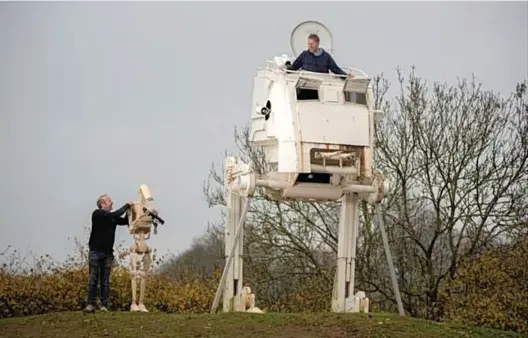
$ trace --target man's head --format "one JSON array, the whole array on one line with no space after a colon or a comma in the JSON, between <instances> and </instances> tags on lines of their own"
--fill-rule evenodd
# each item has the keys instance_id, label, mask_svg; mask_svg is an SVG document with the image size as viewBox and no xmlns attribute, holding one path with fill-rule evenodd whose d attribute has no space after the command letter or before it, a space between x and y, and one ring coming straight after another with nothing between
<instances>
[{"instance_id":1,"label":"man's head","mask_svg":"<svg viewBox=\"0 0 528 338\"><path fill-rule=\"evenodd\" d=\"M111 198L111 197L106 194L102 194L97 200L97 207L101 209L108 210L112 210L113 206L113 202Z\"/></svg>"},{"instance_id":2,"label":"man's head","mask_svg":"<svg viewBox=\"0 0 528 338\"><path fill-rule=\"evenodd\" d=\"M319 48L319 44L320 40L318 35L316 34L310 34L308 37L308 48L310 52L315 53Z\"/></svg>"}]
</instances>

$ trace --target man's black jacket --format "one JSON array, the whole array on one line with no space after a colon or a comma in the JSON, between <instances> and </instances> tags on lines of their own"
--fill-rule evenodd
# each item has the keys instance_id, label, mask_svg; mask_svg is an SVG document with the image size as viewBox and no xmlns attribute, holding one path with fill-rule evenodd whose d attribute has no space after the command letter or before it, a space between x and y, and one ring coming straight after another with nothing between
<instances>
[{"instance_id":1,"label":"man's black jacket","mask_svg":"<svg viewBox=\"0 0 528 338\"><path fill-rule=\"evenodd\" d=\"M125 213L129 206L127 203L124 206L114 211L110 211L102 209L96 209L92 214L92 226L89 241L89 247L91 251L103 252L109 254L113 254L113 248L115 240L115 231L117 225L128 225L128 217L120 217Z\"/></svg>"}]
</instances>

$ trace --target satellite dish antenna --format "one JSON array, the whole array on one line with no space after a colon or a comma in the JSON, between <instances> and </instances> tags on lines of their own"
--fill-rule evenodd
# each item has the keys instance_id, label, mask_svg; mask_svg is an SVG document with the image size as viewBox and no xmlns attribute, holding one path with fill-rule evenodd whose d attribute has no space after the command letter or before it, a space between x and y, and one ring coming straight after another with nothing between
<instances>
[{"instance_id":1,"label":"satellite dish antenna","mask_svg":"<svg viewBox=\"0 0 528 338\"><path fill-rule=\"evenodd\" d=\"M306 47L307 43L307 39L310 34L317 34L320 39L320 47L327 51L327 52L332 53L333 49L333 38L332 34L328 28L321 23L314 21L304 21L295 27L291 33L290 42L291 49L294 56L298 56Z\"/></svg>"}]
</instances>

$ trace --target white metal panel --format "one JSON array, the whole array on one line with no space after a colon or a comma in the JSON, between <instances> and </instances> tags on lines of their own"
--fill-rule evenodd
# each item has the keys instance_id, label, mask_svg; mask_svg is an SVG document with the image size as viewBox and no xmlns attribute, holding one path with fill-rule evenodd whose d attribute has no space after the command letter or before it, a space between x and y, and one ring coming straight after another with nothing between
<instances>
[{"instance_id":1,"label":"white metal panel","mask_svg":"<svg viewBox=\"0 0 528 338\"><path fill-rule=\"evenodd\" d=\"M278 143L273 143L275 144L263 146L263 148L265 155L266 161L269 163L276 163L279 161L278 156Z\"/></svg>"},{"instance_id":2,"label":"white metal panel","mask_svg":"<svg viewBox=\"0 0 528 338\"><path fill-rule=\"evenodd\" d=\"M310 89L314 90L318 90L320 87L323 81L322 79L309 77L301 76L298 80L296 84L296 88Z\"/></svg>"},{"instance_id":3,"label":"white metal panel","mask_svg":"<svg viewBox=\"0 0 528 338\"><path fill-rule=\"evenodd\" d=\"M270 96L273 103L273 108L275 131L275 137L281 141L294 141L294 130L292 108L289 99L289 92L290 88L287 87L287 83L283 81L276 81Z\"/></svg>"},{"instance_id":4,"label":"white metal panel","mask_svg":"<svg viewBox=\"0 0 528 338\"><path fill-rule=\"evenodd\" d=\"M264 116L257 116L259 117L254 117L252 120L252 126L253 132L264 130L265 126L265 120Z\"/></svg>"},{"instance_id":5,"label":"white metal panel","mask_svg":"<svg viewBox=\"0 0 528 338\"><path fill-rule=\"evenodd\" d=\"M276 137L275 126L275 114L271 113L270 118L265 122L266 130L266 134L268 138L272 138Z\"/></svg>"},{"instance_id":6,"label":"white metal panel","mask_svg":"<svg viewBox=\"0 0 528 338\"><path fill-rule=\"evenodd\" d=\"M297 161L298 161L296 153L296 143L293 141L285 141L279 142L278 157L278 172L297 172Z\"/></svg>"},{"instance_id":7,"label":"white metal panel","mask_svg":"<svg viewBox=\"0 0 528 338\"><path fill-rule=\"evenodd\" d=\"M366 78L348 78L345 83L344 90L345 91L349 92L353 92L366 93L369 85L370 79Z\"/></svg>"},{"instance_id":8,"label":"white metal panel","mask_svg":"<svg viewBox=\"0 0 528 338\"><path fill-rule=\"evenodd\" d=\"M251 122L251 138L252 142L258 142L266 139L267 138L265 128L265 121L263 116L259 117L254 117Z\"/></svg>"},{"instance_id":9,"label":"white metal panel","mask_svg":"<svg viewBox=\"0 0 528 338\"><path fill-rule=\"evenodd\" d=\"M369 124L369 116L367 107L352 104L336 105L325 105L318 102L298 102L298 110L301 133L301 142L308 142L360 146L369 146L370 141Z\"/></svg>"},{"instance_id":10,"label":"white metal panel","mask_svg":"<svg viewBox=\"0 0 528 338\"><path fill-rule=\"evenodd\" d=\"M326 103L340 103L341 99L340 101L341 92L337 86L324 86L323 89L323 101Z\"/></svg>"}]
</instances>

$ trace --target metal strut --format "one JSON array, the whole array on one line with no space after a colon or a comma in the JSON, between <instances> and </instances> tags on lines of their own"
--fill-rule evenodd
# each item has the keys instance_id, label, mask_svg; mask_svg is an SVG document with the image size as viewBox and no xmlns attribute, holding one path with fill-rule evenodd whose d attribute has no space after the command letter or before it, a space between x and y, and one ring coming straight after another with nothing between
<instances>
[{"instance_id":1,"label":"metal strut","mask_svg":"<svg viewBox=\"0 0 528 338\"><path fill-rule=\"evenodd\" d=\"M404 316L405 314L402 302L398 284L393 263L388 241L387 235L385 229L384 223L379 203L375 203L375 213L381 234L385 253L386 254L387 262L389 269L392 284L400 316Z\"/></svg>"},{"instance_id":2,"label":"metal strut","mask_svg":"<svg viewBox=\"0 0 528 338\"><path fill-rule=\"evenodd\" d=\"M222 294L222 290L226 281L228 273L231 268L231 264L233 259L236 248L240 239L240 237L251 202L252 198L247 196L245 203L240 219L238 223L237 228L231 249L227 258L219 284L216 293L211 309L211 313L215 313L219 304L220 298Z\"/></svg>"}]
</instances>

